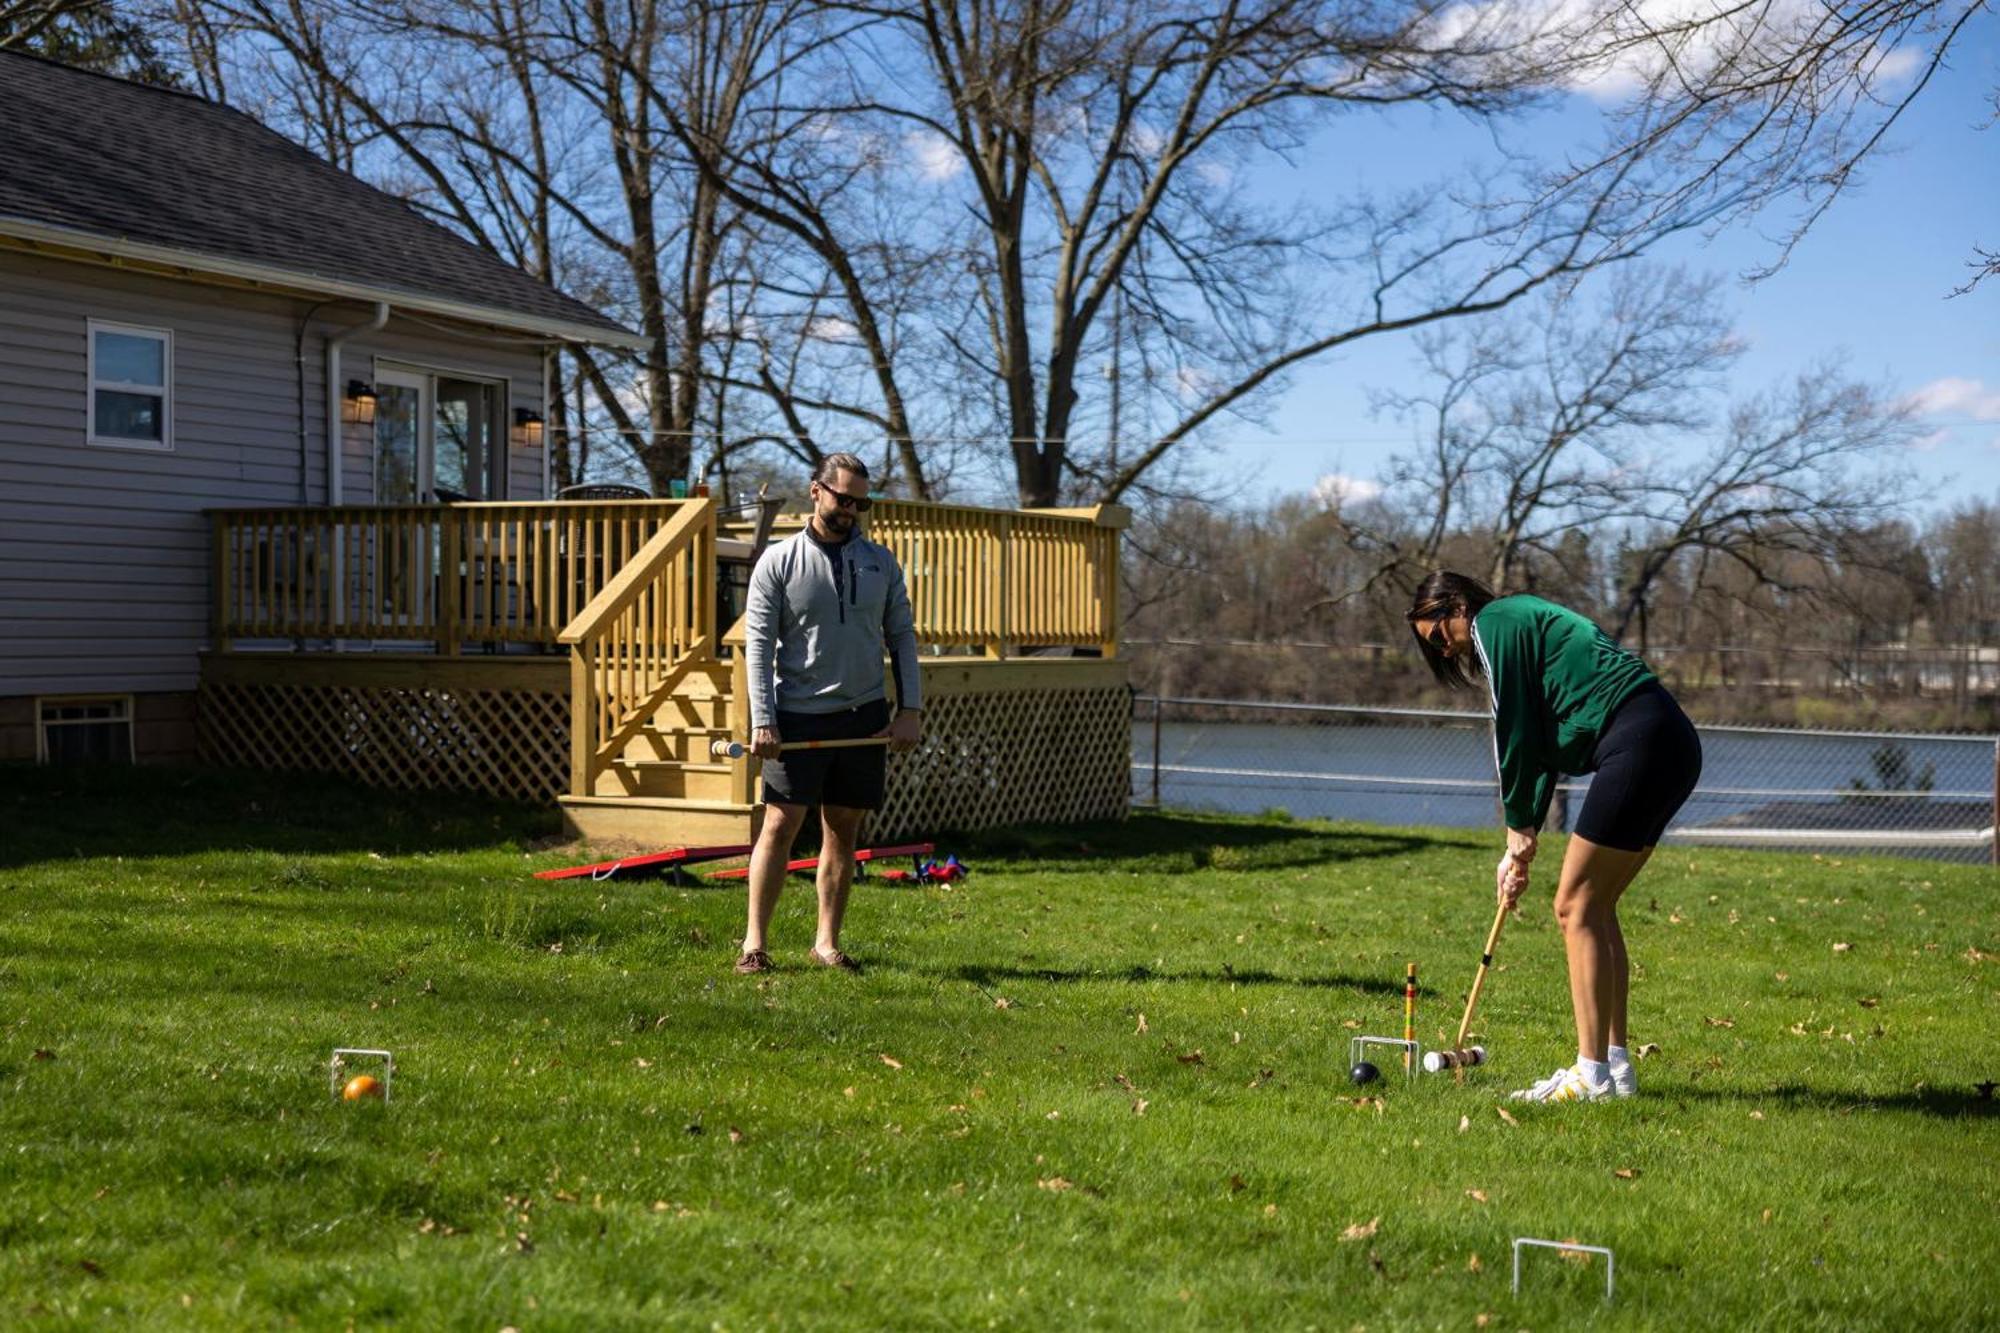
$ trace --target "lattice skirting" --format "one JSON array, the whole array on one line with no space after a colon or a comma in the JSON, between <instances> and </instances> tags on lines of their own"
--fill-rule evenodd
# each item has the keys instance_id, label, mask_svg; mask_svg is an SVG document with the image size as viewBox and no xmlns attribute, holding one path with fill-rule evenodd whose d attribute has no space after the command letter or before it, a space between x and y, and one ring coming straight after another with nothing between
<instances>
[{"instance_id":1,"label":"lattice skirting","mask_svg":"<svg viewBox=\"0 0 2000 1333\"><path fill-rule=\"evenodd\" d=\"M864 834L872 842L894 842L947 830L968 830L1026 823L1065 823L1126 816L1130 804L1130 693L1122 685L927 694L923 745L908 755L892 759L885 807L868 821Z\"/></svg>"},{"instance_id":2,"label":"lattice skirting","mask_svg":"<svg viewBox=\"0 0 2000 1333\"><path fill-rule=\"evenodd\" d=\"M465 789L531 802L548 802L567 789L569 769L569 699L566 691L337 685L203 683L199 713L202 754L210 762L239 767L340 773L377 786L410 789Z\"/></svg>"}]
</instances>

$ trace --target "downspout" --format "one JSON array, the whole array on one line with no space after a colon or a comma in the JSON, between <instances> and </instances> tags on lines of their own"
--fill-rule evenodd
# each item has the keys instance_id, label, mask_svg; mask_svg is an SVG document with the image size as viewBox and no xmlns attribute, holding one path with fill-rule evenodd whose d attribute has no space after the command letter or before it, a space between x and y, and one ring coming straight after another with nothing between
<instances>
[{"instance_id":1,"label":"downspout","mask_svg":"<svg viewBox=\"0 0 2000 1333\"><path fill-rule=\"evenodd\" d=\"M341 347L349 339L360 334L377 332L385 326L390 314L389 303L377 301L371 320L327 336L325 347L326 428L325 437L328 460L326 503L329 508L341 505L343 497L342 470L343 443L341 425L341 405L344 388L341 372ZM346 566L341 531L337 526L333 533L332 567L337 573L331 584L333 619L336 625L344 621L345 570ZM333 648L338 652L344 645L336 638Z\"/></svg>"},{"instance_id":2,"label":"downspout","mask_svg":"<svg viewBox=\"0 0 2000 1333\"><path fill-rule=\"evenodd\" d=\"M299 505L303 507L309 506L309 451L306 343L312 320L329 302L320 302L309 308L301 320L296 341L296 393L297 409Z\"/></svg>"},{"instance_id":3,"label":"downspout","mask_svg":"<svg viewBox=\"0 0 2000 1333\"><path fill-rule=\"evenodd\" d=\"M327 503L329 507L340 505L343 499L342 461L343 445L340 416L343 389L341 346L353 336L381 331L390 316L389 303L377 301L372 319L327 336L325 347L325 374L327 413L326 435L328 458Z\"/></svg>"}]
</instances>

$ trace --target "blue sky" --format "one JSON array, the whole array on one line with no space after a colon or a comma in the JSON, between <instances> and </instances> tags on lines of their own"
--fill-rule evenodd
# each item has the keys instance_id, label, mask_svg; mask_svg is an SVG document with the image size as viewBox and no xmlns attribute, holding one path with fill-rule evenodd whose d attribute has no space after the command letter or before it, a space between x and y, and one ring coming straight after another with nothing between
<instances>
[{"instance_id":1,"label":"blue sky","mask_svg":"<svg viewBox=\"0 0 2000 1333\"><path fill-rule=\"evenodd\" d=\"M1753 284L1734 279L1775 257L1784 219L1778 214L1705 241L1691 236L1655 252L1657 259L1730 277L1728 296L1749 349L1736 367L1730 391L1743 396L1782 381L1832 354L1843 357L1849 375L1921 401L1927 439L1906 457L1931 505L2000 493L2000 278L1990 279L1969 295L1945 299L1971 275L1966 264L1976 246L2000 250L2000 126L1986 129L2000 72L2000 30L1988 23L1922 93L1863 175L1808 234L1781 273ZM1369 414L1368 389L1421 384L1414 346L1406 337L1384 337L1310 366L1295 377L1263 428L1240 425L1226 435L1227 470L1253 494L1301 493L1330 473L1371 480L1410 438L1406 425ZM1409 178L1410 162L1450 161L1476 151L1481 139L1462 126L1438 118L1425 125L1357 127L1336 145L1319 144L1292 186L1311 198L1314 179L1358 178L1374 184ZM1272 187L1280 198L1289 183L1281 177Z\"/></svg>"}]
</instances>

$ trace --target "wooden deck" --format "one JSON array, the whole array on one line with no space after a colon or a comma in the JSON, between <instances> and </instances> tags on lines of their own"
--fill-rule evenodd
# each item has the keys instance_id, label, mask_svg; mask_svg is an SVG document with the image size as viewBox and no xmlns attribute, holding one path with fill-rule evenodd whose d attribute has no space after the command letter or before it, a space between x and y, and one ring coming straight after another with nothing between
<instances>
[{"instance_id":1,"label":"wooden deck","mask_svg":"<svg viewBox=\"0 0 2000 1333\"><path fill-rule=\"evenodd\" d=\"M241 766L339 771L381 786L470 788L529 801L559 800L574 831L603 844L741 841L755 825L756 760L714 761L710 741L748 733L737 626L717 632L728 554L744 548L707 500L214 511L216 648L203 661L202 739L209 758ZM924 654L926 744L893 763L889 801L868 832L877 838L1015 822L1122 815L1129 785L1129 710L1124 663L1117 658L1117 557L1123 510L1021 512L883 501L871 517L869 534L895 551L906 572Z\"/></svg>"}]
</instances>

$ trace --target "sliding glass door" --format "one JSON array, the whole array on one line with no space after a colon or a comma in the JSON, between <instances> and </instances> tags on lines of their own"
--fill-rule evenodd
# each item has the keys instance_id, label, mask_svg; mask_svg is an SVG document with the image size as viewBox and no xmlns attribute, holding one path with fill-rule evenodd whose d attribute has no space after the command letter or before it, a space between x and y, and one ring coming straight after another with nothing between
<instances>
[{"instance_id":1,"label":"sliding glass door","mask_svg":"<svg viewBox=\"0 0 2000 1333\"><path fill-rule=\"evenodd\" d=\"M504 453L499 425L504 404L501 384L411 371L376 369L377 412L375 434L375 503L389 505L504 498Z\"/></svg>"}]
</instances>

